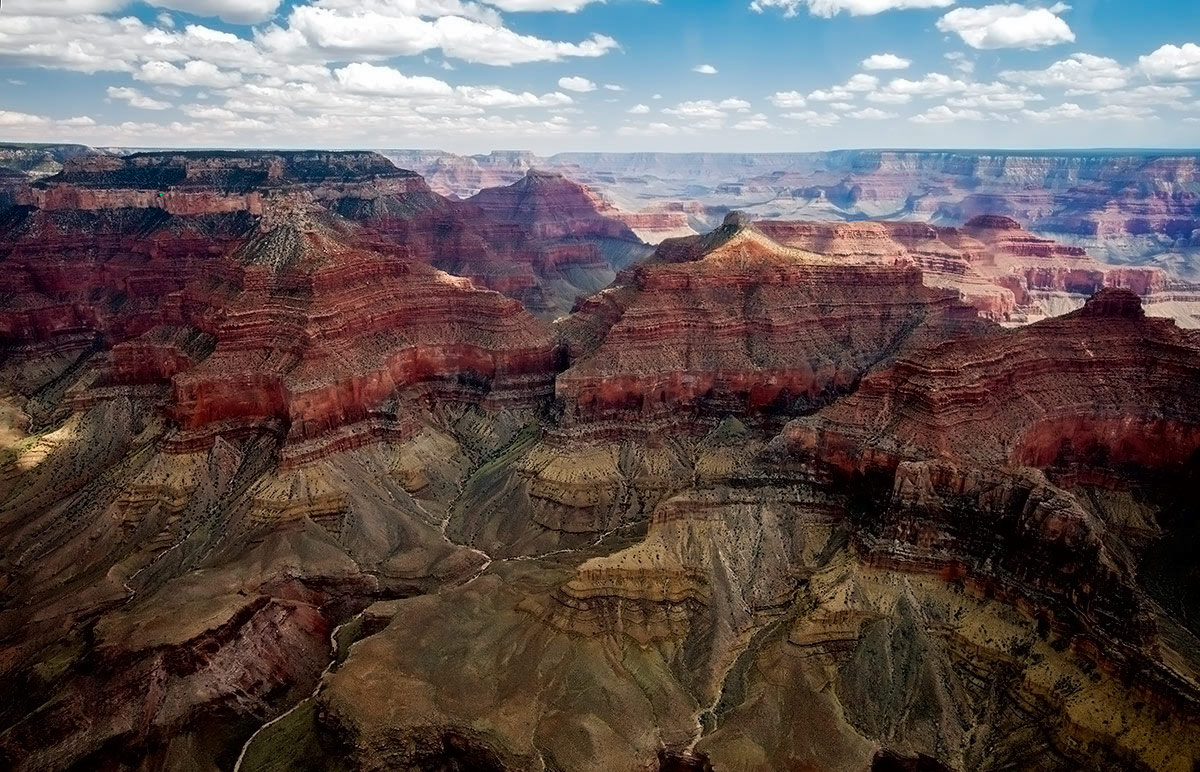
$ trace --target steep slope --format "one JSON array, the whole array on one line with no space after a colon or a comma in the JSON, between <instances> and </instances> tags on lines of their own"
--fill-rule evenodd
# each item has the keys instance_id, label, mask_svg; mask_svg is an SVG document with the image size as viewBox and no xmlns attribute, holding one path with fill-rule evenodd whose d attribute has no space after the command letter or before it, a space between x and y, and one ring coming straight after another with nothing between
<instances>
[{"instance_id":1,"label":"steep slope","mask_svg":"<svg viewBox=\"0 0 1200 772\"><path fill-rule=\"evenodd\" d=\"M560 327L571 352L572 366L558 379L557 394L566 403L567 421L617 431L656 430L662 423L732 414L743 416L796 414L812 410L853 389L864 372L902 347L908 339L971 321L974 311L955 302L955 294L924 287L920 271L908 266L855 264L778 243L736 214L707 236L663 242L654 258L627 271L617 285L586 301Z\"/></svg>"},{"instance_id":2,"label":"steep slope","mask_svg":"<svg viewBox=\"0 0 1200 772\"><path fill-rule=\"evenodd\" d=\"M69 161L63 173L19 191L0 221L0 567L0 767L18 770L585 770L1118 770L1193 772L1200 761L1200 586L1194 568L1200 449L1200 339L1168 320L1145 317L1155 273L1110 274L1079 254L992 217L958 231L919 225L754 223L735 214L713 233L668 241L552 328L482 282L513 276L539 289L590 243L634 244L585 190L540 173L472 202L450 202L372 153L170 153ZM1031 294L1095 296L1067 315L1008 330L978 313L995 290ZM459 260L479 281L437 268Z\"/></svg>"}]
</instances>

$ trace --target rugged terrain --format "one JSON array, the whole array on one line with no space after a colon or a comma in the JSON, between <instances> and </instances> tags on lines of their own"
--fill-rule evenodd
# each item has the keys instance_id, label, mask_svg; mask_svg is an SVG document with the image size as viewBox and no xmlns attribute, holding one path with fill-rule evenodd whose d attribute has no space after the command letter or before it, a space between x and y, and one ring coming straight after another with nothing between
<instances>
[{"instance_id":1,"label":"rugged terrain","mask_svg":"<svg viewBox=\"0 0 1200 772\"><path fill-rule=\"evenodd\" d=\"M0 225L0 677L0 768L44 770L837 770L1195 770L1200 763L1200 619L1195 488L1200 482L1200 347L1192 288L1154 268L1115 268L1025 229L1013 212L976 212L959 228L913 223L756 221L735 212L706 234L667 239L651 252L600 196L560 175L526 166L514 177L484 175L520 158L480 163L470 198L447 198L375 153L151 153L68 157L54 176L12 178Z\"/></svg>"},{"instance_id":2,"label":"rugged terrain","mask_svg":"<svg viewBox=\"0 0 1200 772\"><path fill-rule=\"evenodd\" d=\"M542 159L525 154L504 153L467 157L427 152L388 151L400 165L428 175L439 192L461 195L473 191L475 184L509 182L532 166L559 171L600 191L625 213L629 224L649 241L714 228L730 210L737 209L762 219L856 221L868 218L928 222L937 225L961 225L980 215L1010 216L1032 232L1084 247L1106 263L1159 266L1185 280L1200 278L1200 158L1194 153L1107 151L939 151L847 150L821 153L763 154L565 153Z\"/></svg>"}]
</instances>

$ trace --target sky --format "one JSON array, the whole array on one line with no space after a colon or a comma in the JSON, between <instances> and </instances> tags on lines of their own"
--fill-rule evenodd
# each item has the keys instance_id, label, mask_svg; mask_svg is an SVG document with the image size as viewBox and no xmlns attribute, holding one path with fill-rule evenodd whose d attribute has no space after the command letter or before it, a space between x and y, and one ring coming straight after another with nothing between
<instances>
[{"instance_id":1,"label":"sky","mask_svg":"<svg viewBox=\"0 0 1200 772\"><path fill-rule=\"evenodd\" d=\"M1001 3L966 0L0 0L0 141L56 141L127 147L423 148L465 153L521 148L543 154L565 151L805 151L863 147L950 148L1200 147L1200 3L1195 0L1076 0L1073 4Z\"/></svg>"}]
</instances>

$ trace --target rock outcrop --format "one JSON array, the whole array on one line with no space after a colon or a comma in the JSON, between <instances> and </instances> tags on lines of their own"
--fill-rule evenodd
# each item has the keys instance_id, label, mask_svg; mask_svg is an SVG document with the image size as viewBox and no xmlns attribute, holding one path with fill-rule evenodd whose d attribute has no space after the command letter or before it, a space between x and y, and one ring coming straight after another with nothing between
<instances>
[{"instance_id":1,"label":"rock outcrop","mask_svg":"<svg viewBox=\"0 0 1200 772\"><path fill-rule=\"evenodd\" d=\"M719 230L705 236L663 242L654 258L625 272L617 285L584 302L561 326L573 364L557 381L557 394L566 404L567 421L601 431L655 431L690 419L711 420L727 413L747 417L793 415L814 410L853 390L862 374L917 337L971 322L974 310L957 304L955 294L926 288L918 268L893 264L854 264L779 243L734 213Z\"/></svg>"},{"instance_id":2,"label":"rock outcrop","mask_svg":"<svg viewBox=\"0 0 1200 772\"><path fill-rule=\"evenodd\" d=\"M474 159L478 167L522 169L509 187L460 202L439 196L419 177L365 153L168 153L70 158L56 177L15 181L0 227L0 565L0 766L22 772L116 769L260 772L405 769L560 770L975 770L1194 772L1200 762L1200 584L1194 570L1200 454L1200 337L1146 311L1174 287L1151 269L1116 270L991 212L954 229L917 223L762 222L734 212L713 233L664 240L646 261L621 218L584 187L538 171L525 155ZM617 280L551 326L527 310L558 315L565 298L606 276ZM880 190L828 190L833 205L885 194ZM699 159L698 180L726 174L719 158ZM638 173L661 173L677 162L647 155Z\"/></svg>"}]
</instances>

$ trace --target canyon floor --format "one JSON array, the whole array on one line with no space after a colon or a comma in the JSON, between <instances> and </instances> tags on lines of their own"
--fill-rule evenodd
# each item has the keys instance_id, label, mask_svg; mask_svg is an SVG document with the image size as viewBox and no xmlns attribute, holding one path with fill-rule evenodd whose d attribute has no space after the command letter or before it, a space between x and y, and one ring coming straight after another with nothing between
<instances>
[{"instance_id":1,"label":"canyon floor","mask_svg":"<svg viewBox=\"0 0 1200 772\"><path fill-rule=\"evenodd\" d=\"M94 152L76 148L21 148L0 157L0 357L0 767L21 772L615 771L1195 771L1200 768L1200 286L1152 260L1120 260L1033 217L1029 195L1002 206L977 195L941 220L788 219L704 210L706 221L638 216L553 165L458 191L369 152ZM1190 167L1180 161L1138 217L1182 255L1198 226ZM1126 235L1137 198L1121 186L1093 200ZM908 190L886 157L874 175ZM1118 160L1118 176L1166 174ZM439 159L444 176L477 169ZM1106 174L1081 163L1083 182Z\"/></svg>"}]
</instances>

